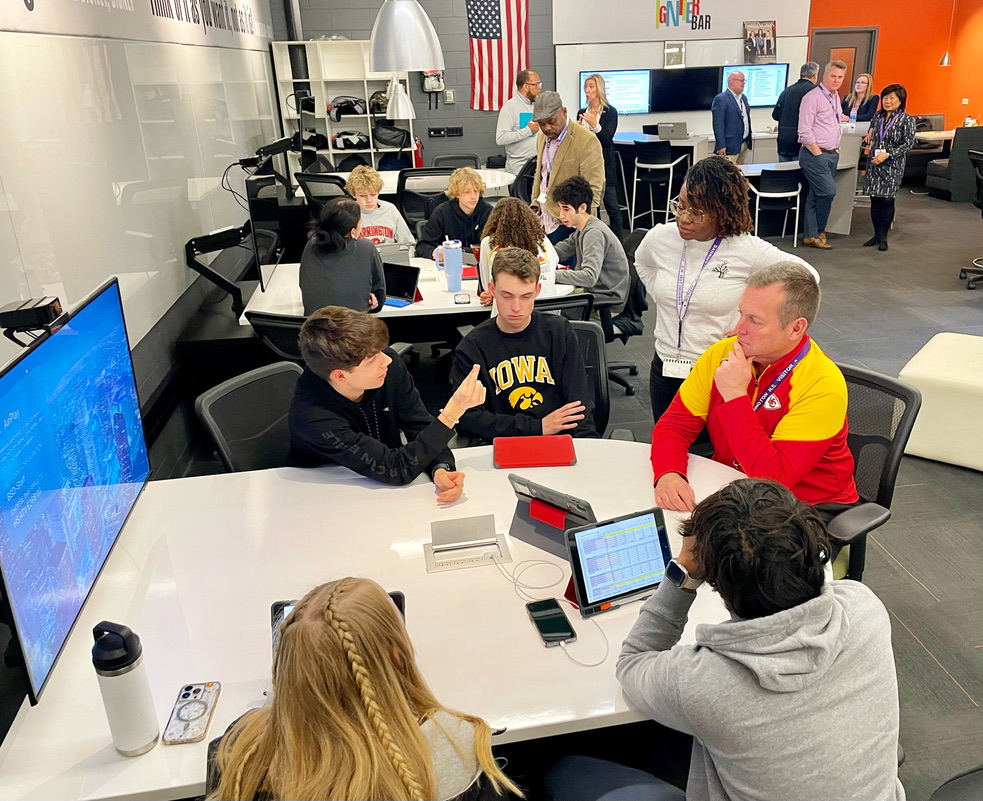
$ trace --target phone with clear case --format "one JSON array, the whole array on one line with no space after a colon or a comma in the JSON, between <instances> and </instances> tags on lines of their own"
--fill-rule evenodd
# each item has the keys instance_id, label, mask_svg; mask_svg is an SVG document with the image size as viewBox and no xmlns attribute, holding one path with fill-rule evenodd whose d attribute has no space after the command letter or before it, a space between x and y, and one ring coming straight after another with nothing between
<instances>
[{"instance_id":1,"label":"phone with clear case","mask_svg":"<svg viewBox=\"0 0 983 801\"><path fill-rule=\"evenodd\" d=\"M221 684L217 682L186 684L180 689L169 719L162 736L162 741L168 745L199 742L204 739L221 691Z\"/></svg>"}]
</instances>

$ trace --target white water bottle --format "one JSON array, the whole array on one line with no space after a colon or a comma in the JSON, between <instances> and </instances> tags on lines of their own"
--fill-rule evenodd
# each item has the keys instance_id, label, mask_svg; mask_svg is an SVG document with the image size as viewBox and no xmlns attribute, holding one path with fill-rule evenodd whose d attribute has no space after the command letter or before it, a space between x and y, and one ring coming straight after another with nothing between
<instances>
[{"instance_id":1,"label":"white water bottle","mask_svg":"<svg viewBox=\"0 0 983 801\"><path fill-rule=\"evenodd\" d=\"M94 645L92 649L92 657L115 748L121 755L129 757L141 755L152 749L157 742L159 735L158 723L145 666L142 657L142 647L139 637L124 625L103 621L93 629Z\"/></svg>"}]
</instances>

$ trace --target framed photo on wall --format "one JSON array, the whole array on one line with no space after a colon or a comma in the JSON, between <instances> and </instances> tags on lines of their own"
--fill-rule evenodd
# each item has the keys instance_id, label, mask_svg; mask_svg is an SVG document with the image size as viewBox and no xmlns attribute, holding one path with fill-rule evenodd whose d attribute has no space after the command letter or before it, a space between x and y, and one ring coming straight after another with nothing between
<instances>
[{"instance_id":1,"label":"framed photo on wall","mask_svg":"<svg viewBox=\"0 0 983 801\"><path fill-rule=\"evenodd\" d=\"M751 64L760 63L776 63L776 21L744 21L744 41L745 63Z\"/></svg>"}]
</instances>

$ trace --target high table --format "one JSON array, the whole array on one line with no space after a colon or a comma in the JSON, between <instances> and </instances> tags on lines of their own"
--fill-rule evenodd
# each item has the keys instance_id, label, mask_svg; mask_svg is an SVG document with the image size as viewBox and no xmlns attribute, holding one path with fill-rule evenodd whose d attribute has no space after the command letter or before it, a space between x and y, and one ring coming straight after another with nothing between
<instances>
[{"instance_id":1,"label":"high table","mask_svg":"<svg viewBox=\"0 0 983 801\"><path fill-rule=\"evenodd\" d=\"M482 716L494 727L508 727L495 743L524 740L636 721L643 717L626 702L613 675L619 649L641 606L637 603L595 617L611 648L604 664L590 669L574 665L560 649L544 649L511 585L495 565L427 574L422 545L429 541L431 521L494 513L498 532L507 531L516 502L506 472L493 469L490 446L457 451L458 467L466 472L465 497L449 507L438 507L432 483L422 478L401 489L380 485L340 467L278 469L153 482L146 487L86 604L37 708L23 704L0 750L0 799L167 799L191 797L203 793L207 744L248 708L262 704L271 681L270 603L299 597L321 582L348 575L369 576L388 589L405 591L407 624L424 675L443 704ZM114 751L91 661L92 627L104 619L129 624L140 636L159 722L163 728L179 687L188 682L220 680L223 690L205 742L178 746L159 745L138 758L123 758ZM589 500L600 519L653 506L649 445L609 440L577 440L577 466L516 471L535 481ZM558 577L556 585L533 594L538 597L561 597L570 573L566 562L523 542L511 539L512 571L521 559L541 559L563 569L533 568L523 576L527 583L544 584ZM691 455L689 473L698 499L741 475L729 467ZM691 643L697 623L721 621L728 616L718 596L706 587L699 590L682 640ZM604 643L596 627L569 610L579 640L569 648L580 661L595 661L603 655ZM674 553L678 550L680 513L665 513Z\"/></svg>"}]
</instances>

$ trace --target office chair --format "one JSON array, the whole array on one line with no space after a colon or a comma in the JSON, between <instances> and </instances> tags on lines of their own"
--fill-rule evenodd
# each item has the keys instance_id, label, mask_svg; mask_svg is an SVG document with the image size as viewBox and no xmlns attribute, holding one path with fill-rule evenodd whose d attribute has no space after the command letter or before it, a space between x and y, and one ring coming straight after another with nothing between
<instances>
[{"instance_id":1,"label":"office chair","mask_svg":"<svg viewBox=\"0 0 983 801\"><path fill-rule=\"evenodd\" d=\"M969 150L968 156L974 170L976 191L973 203L976 207L981 209L981 216L983 216L983 151ZM972 267L960 268L959 279L967 279L967 289L974 289L983 279L983 258L974 258Z\"/></svg>"},{"instance_id":2,"label":"office chair","mask_svg":"<svg viewBox=\"0 0 983 801\"><path fill-rule=\"evenodd\" d=\"M665 212L665 223L669 221L669 201L672 197L676 174L684 174L689 162L689 154L684 154L675 159L672 158L671 144L667 141L646 142L634 141L635 165L631 204L632 214L631 225L636 219L647 215L651 216L651 224L655 225L655 212ZM639 214L637 210L637 189L640 181L648 185L650 210ZM666 187L666 205L664 209L655 209L654 186Z\"/></svg>"},{"instance_id":3,"label":"office chair","mask_svg":"<svg viewBox=\"0 0 983 801\"><path fill-rule=\"evenodd\" d=\"M328 157L323 153L317 155L315 160L304 172L308 174L313 174L332 173L336 171L335 167Z\"/></svg>"},{"instance_id":4,"label":"office chair","mask_svg":"<svg viewBox=\"0 0 983 801\"><path fill-rule=\"evenodd\" d=\"M752 181L748 183L754 202L754 233L760 236L758 220L760 211L785 211L781 238L785 238L789 212L794 209L795 213L795 224L793 230L793 247L797 247L797 237L799 226L800 203L802 183L802 175L800 170L774 170L762 169L757 187Z\"/></svg>"},{"instance_id":5,"label":"office chair","mask_svg":"<svg viewBox=\"0 0 983 801\"><path fill-rule=\"evenodd\" d=\"M836 515L829 523L828 529L833 541L834 558L843 546L850 545L849 566L846 577L861 582L864 570L867 534L887 522L891 517L890 507L901 459L921 404L921 394L917 389L896 379L868 370L846 365L838 365L846 380L848 391L848 445L855 461L854 475L861 503Z\"/></svg>"},{"instance_id":6,"label":"office chair","mask_svg":"<svg viewBox=\"0 0 983 801\"><path fill-rule=\"evenodd\" d=\"M510 196L518 198L527 203L531 203L532 199L532 189L536 171L537 157L533 156L522 167L510 187L509 192Z\"/></svg>"},{"instance_id":7,"label":"office chair","mask_svg":"<svg viewBox=\"0 0 983 801\"><path fill-rule=\"evenodd\" d=\"M443 167L447 166L458 167L471 167L475 169L480 169L480 158L477 154L469 153L453 153L449 154L443 154L434 156L432 163L432 167Z\"/></svg>"},{"instance_id":8,"label":"office chair","mask_svg":"<svg viewBox=\"0 0 983 801\"><path fill-rule=\"evenodd\" d=\"M301 327L306 320L305 316L284 315L272 313L247 310L244 315L261 340L281 359L301 363L302 359L298 344L298 338Z\"/></svg>"},{"instance_id":9,"label":"office chair","mask_svg":"<svg viewBox=\"0 0 983 801\"><path fill-rule=\"evenodd\" d=\"M429 219L436 207L447 198L445 192L454 169L449 167L402 169L398 174L396 205L410 228L414 229L419 221Z\"/></svg>"},{"instance_id":10,"label":"office chair","mask_svg":"<svg viewBox=\"0 0 983 801\"><path fill-rule=\"evenodd\" d=\"M608 370L606 359L604 332L596 321L571 321L579 343L589 384L593 389L594 410L593 415L595 427L599 435L603 437L608 424L610 413L610 398L607 378Z\"/></svg>"},{"instance_id":11,"label":"office chair","mask_svg":"<svg viewBox=\"0 0 983 801\"><path fill-rule=\"evenodd\" d=\"M632 231L626 239L624 244L629 268L629 287L627 300L624 309L614 318L610 306L598 306L597 309L607 344L620 339L625 346L630 337L641 334L644 330L642 315L648 308L645 288L638 276L635 266L635 252L649 229L641 228ZM625 394L630 396L637 394L635 388L617 372L627 370L630 376L638 376L638 367L636 363L625 361L608 361L608 379L625 389Z\"/></svg>"},{"instance_id":12,"label":"office chair","mask_svg":"<svg viewBox=\"0 0 983 801\"><path fill-rule=\"evenodd\" d=\"M337 175L300 172L294 174L305 196L310 214L312 219L318 219L324 204L328 201L337 197L348 197L345 187L346 180Z\"/></svg>"},{"instance_id":13,"label":"office chair","mask_svg":"<svg viewBox=\"0 0 983 801\"><path fill-rule=\"evenodd\" d=\"M589 321L593 310L594 295L587 292L580 293L576 292L564 296L539 298L534 301L534 311L540 312L559 311L561 315L572 321Z\"/></svg>"},{"instance_id":14,"label":"office chair","mask_svg":"<svg viewBox=\"0 0 983 801\"><path fill-rule=\"evenodd\" d=\"M983 796L983 766L979 766L958 775L947 781L934 791L928 801L976 801Z\"/></svg>"},{"instance_id":15,"label":"office chair","mask_svg":"<svg viewBox=\"0 0 983 801\"><path fill-rule=\"evenodd\" d=\"M287 466L290 445L288 416L297 381L302 373L302 368L293 362L281 362L256 369L226 381L200 395L195 402L196 413L212 439L219 457L228 472L237 472Z\"/></svg>"}]
</instances>

